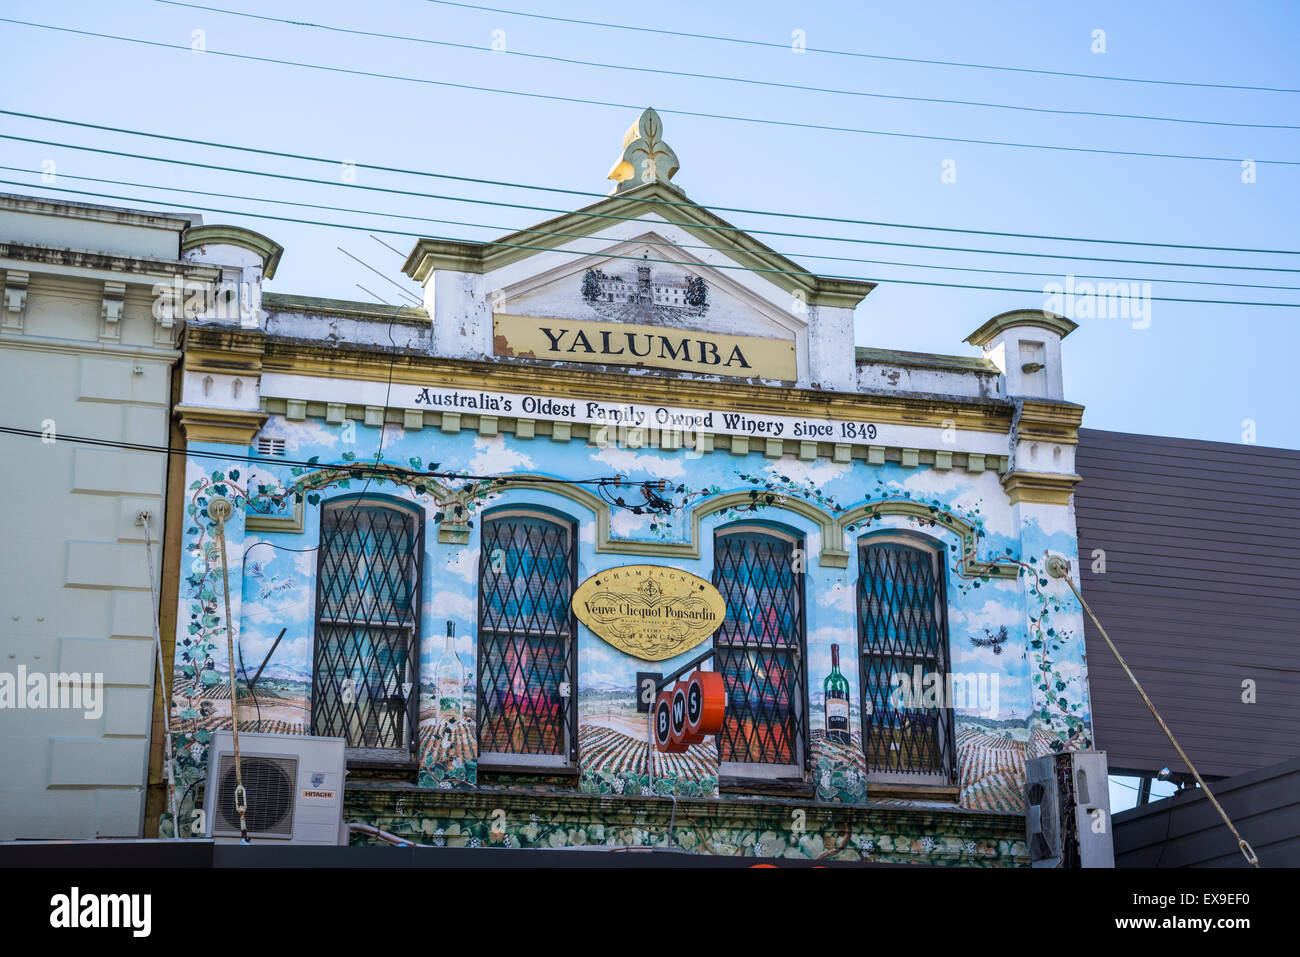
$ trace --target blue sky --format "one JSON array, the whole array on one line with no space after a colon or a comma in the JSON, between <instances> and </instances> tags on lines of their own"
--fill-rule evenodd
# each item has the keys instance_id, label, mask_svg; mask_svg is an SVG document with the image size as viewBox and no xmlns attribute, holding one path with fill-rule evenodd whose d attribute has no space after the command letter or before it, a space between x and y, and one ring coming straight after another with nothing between
<instances>
[{"instance_id":1,"label":"blue sky","mask_svg":"<svg viewBox=\"0 0 1300 957\"><path fill-rule=\"evenodd\" d=\"M1300 126L1300 94L1130 84L831 56L548 22L415 0L336 2L210 0L211 6L342 27L449 40L484 48L468 50L331 33L142 0L100 4L9 0L3 16L189 46L200 29L209 49L627 104L626 108L567 103L336 74L0 24L0 53L6 65L5 109L338 159L603 193L625 129L645 104L657 107L683 167L675 180L701 205L1043 234L1275 249L1300 249L1300 169L1261 162L1300 159L1300 132L1040 114L834 95L551 63L489 52L494 37L509 50L843 89L1048 107ZM1300 11L1293 3L1252 4L1248 12L1216 3L1088 4L1073 8L1010 2L906 5L661 2L650 7L498 0L516 9L784 43L803 29L809 46L1086 73L1300 88L1295 48ZM1089 319L1065 344L1066 396L1086 405L1089 427L1237 442L1251 418L1260 444L1300 449L1295 361L1300 354L1300 309L1153 302L1149 329L1122 319ZM287 248L272 290L343 298L400 297L398 290L340 252L339 246L401 282L399 257L361 232L206 211L205 205L483 240L549 218L546 212L391 196L0 140L3 165L34 172L53 159L62 186L134 197L137 202L62 195L93 202L200 210L207 222L232 222L265 232ZM739 227L866 238L868 245L768 236L766 241L814 271L868 277L882 282L857 311L857 345L973 355L962 339L988 317L1010 308L1042 306L1043 294L908 286L892 278L1040 289L1051 277L991 275L817 260L814 253L930 264L1031 270L1153 280L1153 296L1300 302L1300 292L1169 284L1174 278L1300 286L1300 274L1088 263L890 247L884 241L1300 269L1298 257L1063 244L809 222L725 213ZM338 181L340 168L0 117L1 133ZM674 115L677 109L921 134L1260 159L1256 183L1243 184L1239 163L1093 155L904 139ZM569 209L585 199L361 170L357 183ZM354 215L162 193L162 185L372 210ZM424 225L383 218L382 211L486 224L494 228ZM0 171L4 191L35 191L36 173ZM70 174L148 183L147 189L72 182ZM1091 52L1096 29L1106 32L1106 53ZM942 182L944 160L955 163L956 183ZM404 254L412 239L385 235Z\"/></svg>"}]
</instances>

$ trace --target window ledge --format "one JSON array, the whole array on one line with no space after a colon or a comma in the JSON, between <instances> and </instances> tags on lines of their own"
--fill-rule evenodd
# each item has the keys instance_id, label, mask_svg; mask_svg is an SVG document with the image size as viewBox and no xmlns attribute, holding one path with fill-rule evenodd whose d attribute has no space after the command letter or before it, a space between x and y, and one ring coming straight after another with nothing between
<instances>
[{"instance_id":1,"label":"window ledge","mask_svg":"<svg viewBox=\"0 0 1300 957\"><path fill-rule=\"evenodd\" d=\"M570 777L577 779L580 775L579 769L575 766L522 765L503 763L493 763L489 764L479 763L477 768L480 775L502 775L538 777Z\"/></svg>"},{"instance_id":2,"label":"window ledge","mask_svg":"<svg viewBox=\"0 0 1300 957\"><path fill-rule=\"evenodd\" d=\"M349 749L345 749L345 765L348 770L415 770L418 765L415 755L405 750L388 751L381 749Z\"/></svg>"},{"instance_id":3,"label":"window ledge","mask_svg":"<svg viewBox=\"0 0 1300 957\"><path fill-rule=\"evenodd\" d=\"M718 784L719 794L746 794L791 797L814 797L816 792L812 783L797 779L762 778L729 776L720 776Z\"/></svg>"},{"instance_id":4,"label":"window ledge","mask_svg":"<svg viewBox=\"0 0 1300 957\"><path fill-rule=\"evenodd\" d=\"M868 798L872 800L879 799L939 801L958 803L961 788L955 785L935 785L892 783L873 783L868 775L866 782Z\"/></svg>"}]
</instances>

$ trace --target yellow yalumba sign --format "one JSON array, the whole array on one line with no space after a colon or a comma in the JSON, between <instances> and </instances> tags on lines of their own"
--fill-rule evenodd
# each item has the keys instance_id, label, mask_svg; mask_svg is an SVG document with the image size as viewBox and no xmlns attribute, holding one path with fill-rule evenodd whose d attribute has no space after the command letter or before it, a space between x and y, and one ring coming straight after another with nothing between
<instances>
[{"instance_id":1,"label":"yellow yalumba sign","mask_svg":"<svg viewBox=\"0 0 1300 957\"><path fill-rule=\"evenodd\" d=\"M640 366L745 378L760 378L793 381L797 379L795 345L792 339L743 336L619 322L554 319L494 314L494 352L498 356L545 359L566 362Z\"/></svg>"},{"instance_id":2,"label":"yellow yalumba sign","mask_svg":"<svg viewBox=\"0 0 1300 957\"><path fill-rule=\"evenodd\" d=\"M654 565L632 565L608 569L593 576L581 584L573 594L572 605L576 616L594 633L618 649L645 661L661 661L687 651L710 637L723 622L726 606L722 595L708 581L678 569Z\"/></svg>"}]
</instances>

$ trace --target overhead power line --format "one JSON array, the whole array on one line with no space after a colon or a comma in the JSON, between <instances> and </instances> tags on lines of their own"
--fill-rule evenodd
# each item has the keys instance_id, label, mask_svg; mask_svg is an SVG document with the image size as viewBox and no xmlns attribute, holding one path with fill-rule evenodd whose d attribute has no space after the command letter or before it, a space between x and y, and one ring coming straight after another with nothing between
<instances>
[{"instance_id":1,"label":"overhead power line","mask_svg":"<svg viewBox=\"0 0 1300 957\"><path fill-rule=\"evenodd\" d=\"M1270 87L1261 85L1232 84L1115 76L956 61L895 56L808 46L806 52L837 56L896 62L943 66L1117 82L1200 88L1231 89L1257 92L1300 93L1300 89ZM564 17L444 0L425 0L434 4L535 19L619 30L722 42L790 51L790 42L763 41L722 35L706 34Z\"/></svg>"},{"instance_id":2,"label":"overhead power line","mask_svg":"<svg viewBox=\"0 0 1300 957\"><path fill-rule=\"evenodd\" d=\"M1300 125L1257 123L1086 110L1060 109L947 98L914 96L813 86L746 77L636 66L527 52L513 49L492 50L481 45L422 37L365 30L271 16L176 0L152 0L170 6L201 10L252 20L349 35L406 42L496 55L500 53L521 58L627 72L709 80L798 91L916 103L929 103L1067 116L1078 116L1238 128L1300 130Z\"/></svg>"},{"instance_id":3,"label":"overhead power line","mask_svg":"<svg viewBox=\"0 0 1300 957\"><path fill-rule=\"evenodd\" d=\"M247 454L205 451L200 449L113 440L89 436L67 435L55 432L53 436L54 441L150 453L241 462L255 466L274 466L330 469L360 476L372 473L377 467L429 478L469 481L496 481L504 478L529 484L588 485L610 487L637 487L655 483L625 479L621 476L569 479L530 475L496 475L464 474L452 471L420 470L373 458L348 462L316 462ZM51 437L44 430L0 425L0 433L47 440Z\"/></svg>"},{"instance_id":4,"label":"overhead power line","mask_svg":"<svg viewBox=\"0 0 1300 957\"><path fill-rule=\"evenodd\" d=\"M1239 164L1242 156L1220 156L1109 149L912 133L718 113L662 108L660 112L675 115L760 125L937 142L944 142L1057 152ZM639 109L633 104L494 87L371 71L218 50L208 47L202 55L226 57L244 61L268 63L341 74L550 101L628 110ZM192 56L197 54L189 46L0 17L0 22L39 29L180 51ZM1258 165L1300 166L1300 160L1273 159L1255 159Z\"/></svg>"},{"instance_id":5,"label":"overhead power line","mask_svg":"<svg viewBox=\"0 0 1300 957\"><path fill-rule=\"evenodd\" d=\"M780 218L925 231L1082 243L1276 255L1300 255L1296 250L1170 243L1065 236L912 224L711 205L713 211L759 215ZM168 163L353 188L563 214L572 212L566 209L462 198L313 179L166 158L8 135L0 137L14 140ZM0 109L1 115L179 143L337 166L343 161L330 158L144 131L10 110ZM361 169L454 181L604 199L609 198L607 193L522 183L371 164L361 164ZM699 228L745 232L753 234L815 239L842 242L878 242L838 237L701 224ZM636 200L649 205L697 208L692 202L646 198ZM614 219L625 218L606 214L583 214ZM947 247L917 246L921 248L951 249Z\"/></svg>"},{"instance_id":6,"label":"overhead power line","mask_svg":"<svg viewBox=\"0 0 1300 957\"><path fill-rule=\"evenodd\" d=\"M898 279L885 280L862 276L821 274L817 277L875 284L910 285L1043 295L1044 290L970 284ZM258 219L413 237L413 233L365 225L356 225L282 216L265 213L205 206L206 211ZM435 236L430 239L540 252L556 253L575 256L598 256L602 258L644 262L643 257L605 252L594 253L587 251L509 242L468 240L462 237ZM1290 308L1300 308L1300 303L1289 303L1152 296L1149 301ZM1 179L0 184L24 186L74 195L91 196L135 203L147 201L136 197L69 189L65 187L29 184ZM733 264L711 264L711 268L740 270L751 273L799 276L806 279L813 275L805 270L791 270ZM698 268L698 262L661 259L658 263Z\"/></svg>"},{"instance_id":7,"label":"overhead power line","mask_svg":"<svg viewBox=\"0 0 1300 957\"><path fill-rule=\"evenodd\" d=\"M371 186L352 183L344 183L145 155L65 143L0 134L0 139L40 144L175 165L195 167L269 178L477 205L495 206L579 216L610 221L645 222L640 217L609 213L577 212L554 208ZM829 242L876 245L989 255L1025 257L1058 261L1096 262L1181 268L1297 273L1300 269L1246 265L1169 262L1009 250L995 250L850 237L825 236L754 229L748 230L728 225L694 223L691 228L730 233L747 233L811 239ZM524 232L543 232L525 227ZM413 235L406 231L396 235ZM25 186L35 184L10 183Z\"/></svg>"},{"instance_id":8,"label":"overhead power line","mask_svg":"<svg viewBox=\"0 0 1300 957\"><path fill-rule=\"evenodd\" d=\"M400 291L402 295L414 305L418 307L424 304L405 287L382 272L342 247L337 245L337 250L378 276L384 279Z\"/></svg>"},{"instance_id":9,"label":"overhead power line","mask_svg":"<svg viewBox=\"0 0 1300 957\"><path fill-rule=\"evenodd\" d=\"M61 172L58 176L66 179L243 201L304 208L409 221L511 232L511 227L372 210L178 187L147 184L108 178L78 175ZM786 258L797 260L808 259L960 272L1059 278L1060 272L1009 270L986 267L969 267L837 256L803 252L784 252ZM1294 286L1197 280L1163 279L1139 279L1127 281L1165 284L1291 291L1300 291L1300 286ZM662 242L642 240L637 245L680 249L722 251L743 251L736 247L723 247L705 244ZM568 233L542 229L528 229L529 235L542 235L575 240L593 239L590 234ZM339 250L396 286L394 281L368 264L339 247ZM1115 274L1076 274L1077 279L1099 279L1114 278ZM0 165L0 171L36 174L30 169ZM403 259L407 255L388 245L382 244ZM41 184L33 183L28 185L38 188Z\"/></svg>"}]
</instances>

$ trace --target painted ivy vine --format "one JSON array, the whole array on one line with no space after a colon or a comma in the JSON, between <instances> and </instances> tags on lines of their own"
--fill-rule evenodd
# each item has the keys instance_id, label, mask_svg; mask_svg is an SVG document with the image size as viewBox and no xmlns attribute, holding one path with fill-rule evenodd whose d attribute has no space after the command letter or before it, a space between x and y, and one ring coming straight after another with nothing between
<instances>
[{"instance_id":1,"label":"painted ivy vine","mask_svg":"<svg viewBox=\"0 0 1300 957\"><path fill-rule=\"evenodd\" d=\"M1021 569L1021 575L1029 584L1029 589L1041 611L1036 615L1031 612L1029 616L1029 653L1032 666L1031 679L1042 696L1042 703L1036 707L1036 716L1054 732L1051 746L1054 751L1089 749L1092 745L1084 698L1086 691L1080 675L1065 677L1053 662L1053 656L1076 638L1074 630L1062 627L1058 619L1076 614L1074 607L1067 605L1058 595L1046 592L1049 581L1046 572L1040 568L1036 557L1031 556Z\"/></svg>"},{"instance_id":2,"label":"painted ivy vine","mask_svg":"<svg viewBox=\"0 0 1300 957\"><path fill-rule=\"evenodd\" d=\"M223 680L215 668L226 633L220 608L222 601L221 558L207 510L212 498L227 498L235 510L266 515L304 501L317 506L322 491L329 488L352 489L354 482L383 482L412 489L416 494L432 498L437 508L432 519L472 527L472 515L495 494L502 479L469 479L452 489L438 479L455 477L455 473L435 475L439 462L426 467L420 458L409 458L406 466L382 461L380 457L357 463L355 453L345 452L339 464L320 465L316 456L308 460L308 466L291 467L292 482L261 483L249 488L251 477L239 468L217 469L192 481L186 490L186 550L191 563L183 581L188 597L188 619L177 643L172 708L173 712L176 788L183 795L203 776L212 729L201 726L215 711L213 704L202 699L205 690ZM168 816L164 816L164 828L172 826Z\"/></svg>"}]
</instances>

